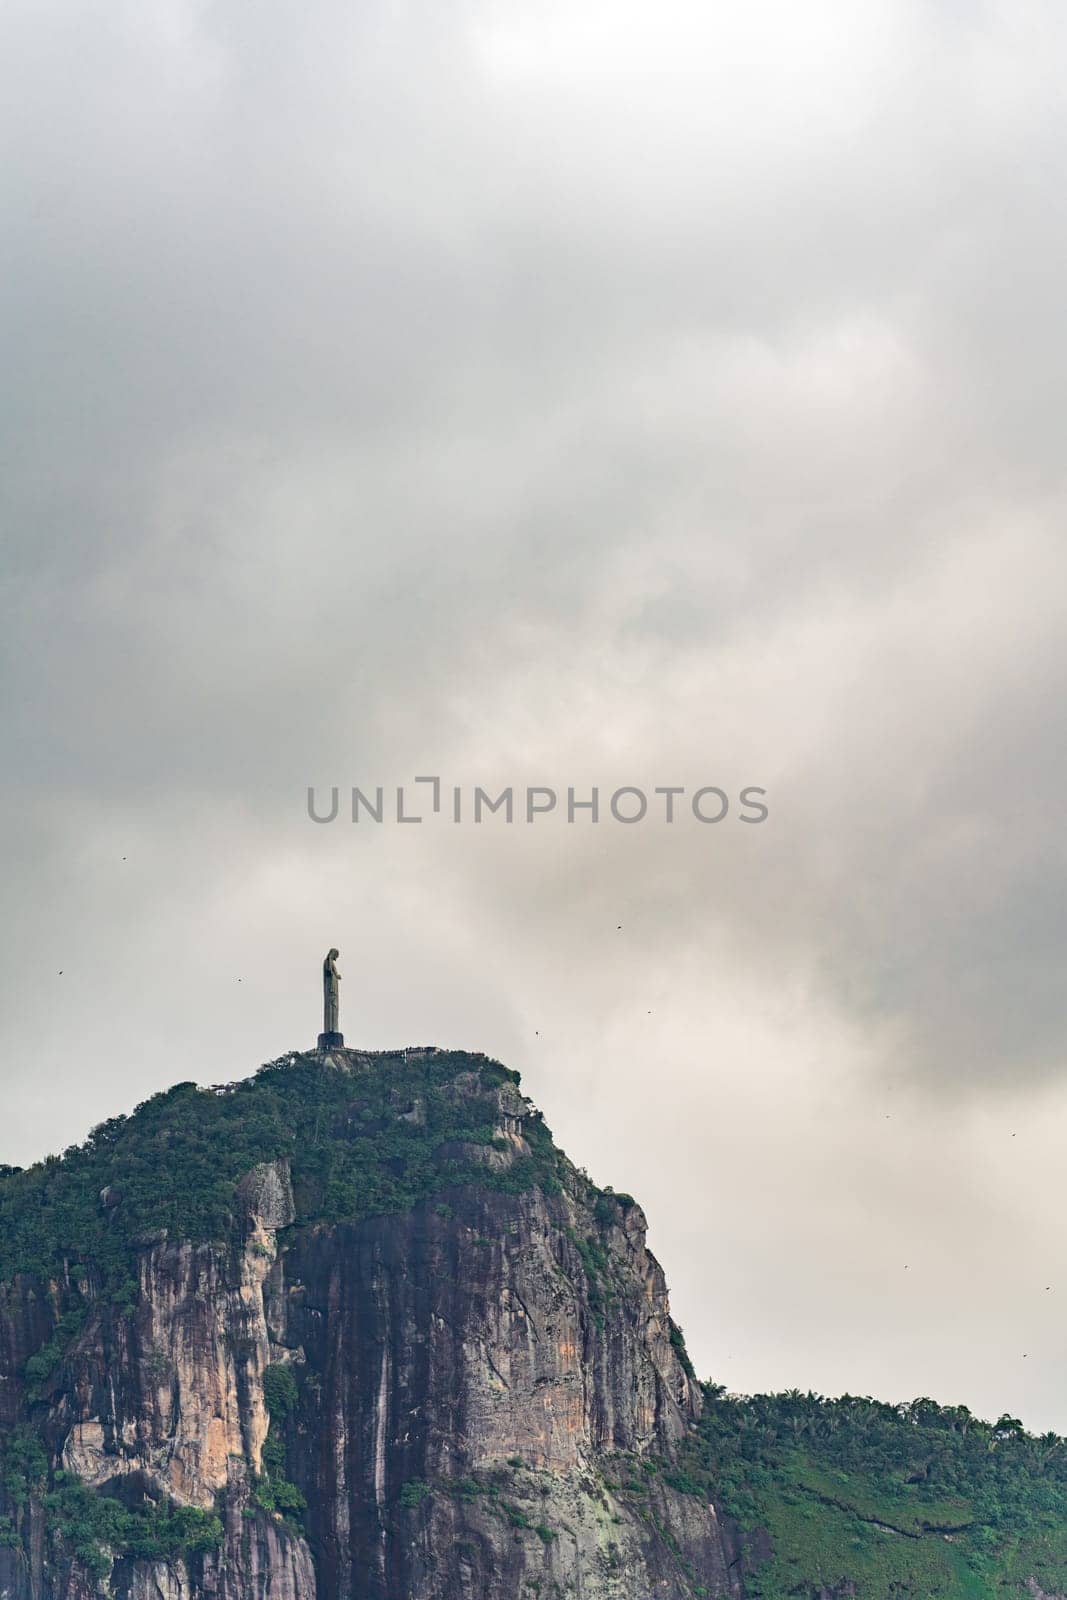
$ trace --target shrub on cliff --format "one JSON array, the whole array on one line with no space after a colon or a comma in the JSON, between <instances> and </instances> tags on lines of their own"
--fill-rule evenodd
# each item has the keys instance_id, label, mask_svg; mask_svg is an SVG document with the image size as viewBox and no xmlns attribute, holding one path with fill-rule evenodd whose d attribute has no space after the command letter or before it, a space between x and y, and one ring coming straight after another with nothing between
<instances>
[{"instance_id":1,"label":"shrub on cliff","mask_svg":"<svg viewBox=\"0 0 1067 1600\"><path fill-rule=\"evenodd\" d=\"M164 1502L130 1509L111 1496L97 1494L83 1485L57 1474L57 1488L44 1499L47 1525L96 1579L108 1575L114 1556L165 1562L188 1557L219 1547L223 1538L223 1524L215 1513Z\"/></svg>"}]
</instances>

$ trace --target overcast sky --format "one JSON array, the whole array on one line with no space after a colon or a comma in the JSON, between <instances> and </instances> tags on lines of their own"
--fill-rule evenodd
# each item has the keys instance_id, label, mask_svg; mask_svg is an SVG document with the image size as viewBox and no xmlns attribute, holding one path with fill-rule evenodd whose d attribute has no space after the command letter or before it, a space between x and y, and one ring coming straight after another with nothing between
<instances>
[{"instance_id":1,"label":"overcast sky","mask_svg":"<svg viewBox=\"0 0 1067 1600\"><path fill-rule=\"evenodd\" d=\"M27 1164L176 1080L226 1081L317 1035L323 951L341 948L343 1031L361 1047L427 1042L485 1050L515 1067L573 1159L643 1202L698 1369L740 1391L784 1386L938 1399L1067 1431L1067 1132L1063 697L1067 655L1063 432L1067 384L1064 7L1043 3L628 0L320 0L308 7L232 0L8 0L0 19L4 343L0 475L4 528L6 849L0 1159ZM450 822L451 788L554 787L561 806L534 821ZM642 823L615 822L607 801L618 786L686 788L671 825L657 797ZM346 821L350 786L386 789L385 821ZM697 822L687 797L707 784L732 799L721 824ZM602 816L565 821L565 790L596 787ZM337 822L308 820L307 787L343 793ZM746 784L767 789L767 821L743 824L735 798ZM433 815L415 775L440 775L445 808ZM395 822L397 784L423 823Z\"/></svg>"}]
</instances>

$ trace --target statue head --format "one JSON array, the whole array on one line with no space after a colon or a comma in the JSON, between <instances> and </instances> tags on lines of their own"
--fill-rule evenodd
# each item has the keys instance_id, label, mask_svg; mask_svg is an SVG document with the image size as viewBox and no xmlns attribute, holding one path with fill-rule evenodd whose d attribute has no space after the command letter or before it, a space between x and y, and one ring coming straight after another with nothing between
<instances>
[{"instance_id":1,"label":"statue head","mask_svg":"<svg viewBox=\"0 0 1067 1600\"><path fill-rule=\"evenodd\" d=\"M327 960L336 959L339 955L339 950L336 948L332 948L328 951Z\"/></svg>"}]
</instances>

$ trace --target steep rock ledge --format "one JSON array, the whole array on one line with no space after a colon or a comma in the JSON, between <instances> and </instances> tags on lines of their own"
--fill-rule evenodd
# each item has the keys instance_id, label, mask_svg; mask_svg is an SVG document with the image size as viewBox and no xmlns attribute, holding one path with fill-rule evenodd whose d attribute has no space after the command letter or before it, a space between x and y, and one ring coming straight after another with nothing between
<instances>
[{"instance_id":1,"label":"steep rock ledge","mask_svg":"<svg viewBox=\"0 0 1067 1600\"><path fill-rule=\"evenodd\" d=\"M710 1506L655 1483L643 1498L617 1488L618 1460L668 1460L699 1416L700 1394L681 1360L661 1269L646 1247L644 1215L633 1201L601 1192L559 1156L556 1179L507 1186L531 1161L528 1126L534 1110L510 1082L494 1087L495 1125L491 1141L443 1140L437 1149L442 1185L402 1211L351 1221L301 1223L285 1159L258 1164L238 1186L233 1238L220 1243L147 1236L138 1253L137 1298L126 1310L95 1297L91 1270L78 1291L89 1314L53 1370L35 1389L24 1380L27 1359L51 1339L71 1284L19 1279L0 1292L0 1416L10 1429L32 1425L46 1449L52 1486L73 1481L133 1507L148 1499L222 1517L221 1543L163 1561L120 1552L107 1571L91 1571L49 1527L42 1483L22 1499L0 1487L0 1509L19 1536L0 1550L2 1600L74 1600L108 1591L124 1600L312 1600L509 1600L521 1593L644 1600L741 1593L739 1542ZM302 1528L270 1508L260 1491L269 1431L275 1460L307 1502ZM476 1059L438 1091L451 1109L487 1093ZM272 1418L265 1395L265 1375L284 1366L294 1377L292 1408ZM362 1056L337 1052L330 1067L351 1076L349 1123L359 1128ZM389 1114L417 1128L428 1114L417 1096Z\"/></svg>"}]
</instances>

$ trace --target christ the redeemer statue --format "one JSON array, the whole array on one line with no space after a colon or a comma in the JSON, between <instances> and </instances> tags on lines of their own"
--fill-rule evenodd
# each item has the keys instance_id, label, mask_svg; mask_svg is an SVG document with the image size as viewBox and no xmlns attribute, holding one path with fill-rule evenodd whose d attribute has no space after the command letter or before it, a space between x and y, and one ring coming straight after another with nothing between
<instances>
[{"instance_id":1,"label":"christ the redeemer statue","mask_svg":"<svg viewBox=\"0 0 1067 1600\"><path fill-rule=\"evenodd\" d=\"M339 1032L339 985L341 976L335 964L340 951L335 948L330 948L323 962L323 1030L318 1039L318 1049L325 1050L344 1047L343 1035Z\"/></svg>"}]
</instances>

